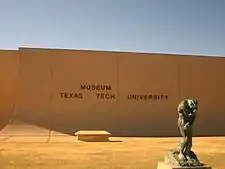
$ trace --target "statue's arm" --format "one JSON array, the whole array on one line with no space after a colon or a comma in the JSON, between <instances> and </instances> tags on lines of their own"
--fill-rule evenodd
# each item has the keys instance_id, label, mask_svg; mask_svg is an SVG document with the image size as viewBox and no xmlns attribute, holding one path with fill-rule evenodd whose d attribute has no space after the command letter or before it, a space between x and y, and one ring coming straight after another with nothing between
<instances>
[{"instance_id":1,"label":"statue's arm","mask_svg":"<svg viewBox=\"0 0 225 169\"><path fill-rule=\"evenodd\" d=\"M182 106L181 103L178 107L178 117L179 115L178 122L178 126L180 127L184 127L185 125L184 118L184 114L185 116L184 111Z\"/></svg>"},{"instance_id":2,"label":"statue's arm","mask_svg":"<svg viewBox=\"0 0 225 169\"><path fill-rule=\"evenodd\" d=\"M183 103L181 102L178 106L177 110L179 115L183 115Z\"/></svg>"},{"instance_id":3,"label":"statue's arm","mask_svg":"<svg viewBox=\"0 0 225 169\"><path fill-rule=\"evenodd\" d=\"M189 117L190 121L189 119L190 122L190 126L191 124L192 126L195 121L196 117L196 113L197 109L193 110L193 111L190 118Z\"/></svg>"},{"instance_id":4,"label":"statue's arm","mask_svg":"<svg viewBox=\"0 0 225 169\"><path fill-rule=\"evenodd\" d=\"M186 102L181 102L178 107L179 120L180 122L179 124L185 128L183 129L186 129L193 124L193 122L191 118L190 116L189 118L190 113L189 115L188 105L187 107Z\"/></svg>"}]
</instances>

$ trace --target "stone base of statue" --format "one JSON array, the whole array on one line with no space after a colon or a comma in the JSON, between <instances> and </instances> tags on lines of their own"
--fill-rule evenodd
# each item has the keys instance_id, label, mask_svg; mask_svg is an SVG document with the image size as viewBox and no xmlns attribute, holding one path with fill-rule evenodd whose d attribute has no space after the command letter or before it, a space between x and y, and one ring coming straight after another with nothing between
<instances>
[{"instance_id":1,"label":"stone base of statue","mask_svg":"<svg viewBox=\"0 0 225 169\"><path fill-rule=\"evenodd\" d=\"M163 162L158 162L157 169L212 169L212 167L207 165L197 166L183 166L173 165L169 163Z\"/></svg>"},{"instance_id":2,"label":"stone base of statue","mask_svg":"<svg viewBox=\"0 0 225 169\"><path fill-rule=\"evenodd\" d=\"M189 158L188 159L183 156L179 155L179 152L176 150L170 150L165 156L165 162L159 162L157 168L158 169L211 169L211 167L203 164L199 162L198 158L197 157L193 151L191 151L191 154Z\"/></svg>"},{"instance_id":3,"label":"stone base of statue","mask_svg":"<svg viewBox=\"0 0 225 169\"><path fill-rule=\"evenodd\" d=\"M204 165L200 163L197 157L193 151L191 151L191 154L189 158L187 159L183 157L180 156L178 151L176 150L172 150L168 152L165 156L165 162L175 165L184 166L200 166Z\"/></svg>"}]
</instances>

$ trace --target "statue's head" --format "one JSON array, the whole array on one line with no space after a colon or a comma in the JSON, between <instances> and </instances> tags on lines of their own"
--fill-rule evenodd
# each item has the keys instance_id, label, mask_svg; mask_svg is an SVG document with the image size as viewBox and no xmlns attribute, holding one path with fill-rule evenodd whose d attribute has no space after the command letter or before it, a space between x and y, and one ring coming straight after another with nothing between
<instances>
[{"instance_id":1,"label":"statue's head","mask_svg":"<svg viewBox=\"0 0 225 169\"><path fill-rule=\"evenodd\" d=\"M198 103L198 101L197 100L189 99L187 100L188 106L192 109L197 109Z\"/></svg>"}]
</instances>

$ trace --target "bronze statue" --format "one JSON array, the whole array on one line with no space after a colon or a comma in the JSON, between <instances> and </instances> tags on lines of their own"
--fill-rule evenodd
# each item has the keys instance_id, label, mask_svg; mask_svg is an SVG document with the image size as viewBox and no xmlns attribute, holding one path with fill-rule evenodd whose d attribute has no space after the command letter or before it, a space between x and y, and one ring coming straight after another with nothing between
<instances>
[{"instance_id":1,"label":"bronze statue","mask_svg":"<svg viewBox=\"0 0 225 169\"><path fill-rule=\"evenodd\" d=\"M165 162L181 166L200 166L204 165L200 163L197 157L193 151L191 151L192 145L192 128L196 118L196 114L198 109L198 101L194 99L186 99L182 101L181 101L179 105L178 106L178 116L179 114L178 121L178 126L183 139L180 143L177 149L169 152L165 157Z\"/></svg>"},{"instance_id":2,"label":"bronze statue","mask_svg":"<svg viewBox=\"0 0 225 169\"><path fill-rule=\"evenodd\" d=\"M178 116L179 114L178 122L178 126L180 130L181 136L182 134L183 139L178 148L179 156L177 156L181 159L184 159L191 160L191 156L192 140L192 126L195 120L198 106L198 101L196 100L187 99L182 101L181 102L178 106Z\"/></svg>"}]
</instances>

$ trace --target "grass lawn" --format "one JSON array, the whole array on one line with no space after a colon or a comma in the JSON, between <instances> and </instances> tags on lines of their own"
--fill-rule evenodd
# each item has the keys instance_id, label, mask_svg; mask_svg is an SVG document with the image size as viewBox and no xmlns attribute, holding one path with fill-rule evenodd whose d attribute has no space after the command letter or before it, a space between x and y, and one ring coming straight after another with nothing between
<instances>
[{"instance_id":1,"label":"grass lawn","mask_svg":"<svg viewBox=\"0 0 225 169\"><path fill-rule=\"evenodd\" d=\"M0 168L9 169L18 169L20 168L27 169L98 169L156 169L158 161L163 161L165 153L170 149L174 149L180 140L180 138L113 138L114 140L118 140L122 142L97 142L93 143L83 142L65 142L61 141L45 143L31 142L1 142L0 145L1 152L0 157ZM225 169L225 138L194 138L193 150L198 156L201 162L209 164L215 169ZM60 138L56 139L60 141Z\"/></svg>"}]
</instances>

